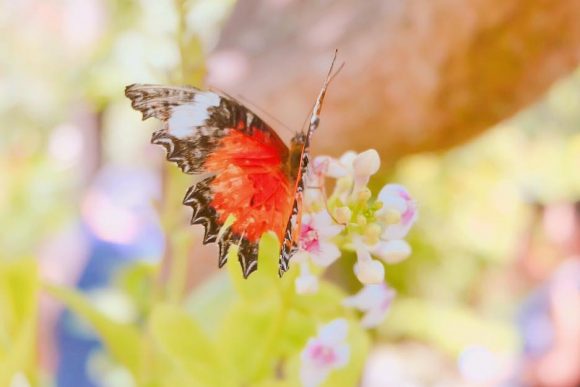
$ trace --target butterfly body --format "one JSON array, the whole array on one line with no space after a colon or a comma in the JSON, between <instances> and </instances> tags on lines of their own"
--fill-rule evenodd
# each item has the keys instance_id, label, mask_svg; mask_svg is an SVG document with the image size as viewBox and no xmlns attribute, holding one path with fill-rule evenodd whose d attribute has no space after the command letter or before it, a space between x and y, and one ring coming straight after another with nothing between
<instances>
[{"instance_id":1,"label":"butterfly body","mask_svg":"<svg viewBox=\"0 0 580 387\"><path fill-rule=\"evenodd\" d=\"M163 127L152 134L152 143L162 145L166 150L168 160L176 163L185 173L199 175L205 177L187 190L183 203L194 211L190 223L203 225L205 229L203 243L217 242L219 246L218 263L220 267L226 263L229 249L232 245L238 246L238 257L245 278L257 268L258 243L264 232L273 231L281 242L279 275L287 271L290 258L298 248L298 238L301 220L303 181L308 163L310 137L318 125L318 115L329 78L328 76L312 114L308 130L293 137L288 148L271 127L233 98L187 86L177 87L156 85L134 84L127 87L125 93L135 109L141 111L144 119L155 117L162 121Z\"/></svg>"}]
</instances>

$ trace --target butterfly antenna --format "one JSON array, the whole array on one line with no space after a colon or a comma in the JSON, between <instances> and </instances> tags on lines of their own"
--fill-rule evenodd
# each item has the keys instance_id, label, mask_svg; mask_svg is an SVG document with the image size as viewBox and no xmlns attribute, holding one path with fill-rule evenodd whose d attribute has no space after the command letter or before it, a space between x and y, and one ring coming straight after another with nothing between
<instances>
[{"instance_id":1,"label":"butterfly antenna","mask_svg":"<svg viewBox=\"0 0 580 387\"><path fill-rule=\"evenodd\" d=\"M331 64L324 82L317 99L312 111L310 118L310 123L308 133L309 137L318 126L320 113L326 92L327 89L330 83L342 69L345 63L343 62L336 72L333 73L334 66L337 58L338 50L336 48Z\"/></svg>"}]
</instances>

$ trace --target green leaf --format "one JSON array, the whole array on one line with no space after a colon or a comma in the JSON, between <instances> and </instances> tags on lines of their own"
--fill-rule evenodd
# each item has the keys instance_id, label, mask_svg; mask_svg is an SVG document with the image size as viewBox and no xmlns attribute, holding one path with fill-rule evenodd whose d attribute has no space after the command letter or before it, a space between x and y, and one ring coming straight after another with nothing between
<instances>
[{"instance_id":1,"label":"green leaf","mask_svg":"<svg viewBox=\"0 0 580 387\"><path fill-rule=\"evenodd\" d=\"M107 349L117 361L131 371L135 376L139 376L140 364L143 353L139 331L133 326L116 322L106 316L92 305L85 296L71 289L52 285L45 285L45 289L49 294L63 303L74 313L88 321L95 330L103 342Z\"/></svg>"},{"instance_id":2,"label":"green leaf","mask_svg":"<svg viewBox=\"0 0 580 387\"><path fill-rule=\"evenodd\" d=\"M152 337L157 347L173 367L178 374L183 374L195 381L202 386L223 386L232 385L232 380L221 364L220 358L213 345L207 338L203 331L192 317L176 306L160 304L154 308L150 317L149 328Z\"/></svg>"},{"instance_id":3,"label":"green leaf","mask_svg":"<svg viewBox=\"0 0 580 387\"><path fill-rule=\"evenodd\" d=\"M205 333L214 338L222 320L223 321L228 310L236 298L232 284L226 272L220 271L196 288L185 302L185 308L196 320Z\"/></svg>"},{"instance_id":4,"label":"green leaf","mask_svg":"<svg viewBox=\"0 0 580 387\"><path fill-rule=\"evenodd\" d=\"M342 301L346 296L345 292L335 285L325 280L321 280L319 284L319 290L313 294L300 295L293 298L292 307L309 316L314 317L319 321L325 321L336 315L343 314L348 314L352 315L351 311L342 307Z\"/></svg>"},{"instance_id":5,"label":"green leaf","mask_svg":"<svg viewBox=\"0 0 580 387\"><path fill-rule=\"evenodd\" d=\"M268 371L273 371L280 338L285 318L285 312L280 302L275 299L268 298L250 303L241 301L234 304L228 312L218 335L218 350L224 357L229 367L241 384L252 384L257 381L267 378Z\"/></svg>"},{"instance_id":6,"label":"green leaf","mask_svg":"<svg viewBox=\"0 0 580 387\"><path fill-rule=\"evenodd\" d=\"M306 341L311 337L315 335L317 326L316 321L312 317L294 310L289 310L286 315L286 320L281 334L279 338L278 349L277 355L283 358L289 357L300 351Z\"/></svg>"},{"instance_id":7,"label":"green leaf","mask_svg":"<svg viewBox=\"0 0 580 387\"><path fill-rule=\"evenodd\" d=\"M246 279L243 278L242 271L238 261L237 253L237 249L230 249L227 264L229 273L238 294L249 300L254 300L261 299L266 295L279 293L284 285L287 284L289 279L284 276L281 280L278 274L278 265L280 245L276 236L273 232L268 232L263 234L259 242L258 265L258 269L254 272Z\"/></svg>"},{"instance_id":8,"label":"green leaf","mask_svg":"<svg viewBox=\"0 0 580 387\"><path fill-rule=\"evenodd\" d=\"M149 310L155 299L155 284L158 266L140 261L134 261L134 262L120 269L115 278L115 285L131 298L131 300L137 307L140 316L148 314Z\"/></svg>"}]
</instances>

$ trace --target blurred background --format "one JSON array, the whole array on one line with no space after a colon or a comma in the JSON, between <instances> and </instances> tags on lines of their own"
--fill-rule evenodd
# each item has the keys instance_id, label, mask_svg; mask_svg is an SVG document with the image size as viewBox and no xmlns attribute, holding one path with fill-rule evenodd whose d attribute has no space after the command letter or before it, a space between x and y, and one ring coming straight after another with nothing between
<instances>
[{"instance_id":1,"label":"blurred background","mask_svg":"<svg viewBox=\"0 0 580 387\"><path fill-rule=\"evenodd\" d=\"M139 320L167 271L162 260L168 233L188 240L184 276L178 285L190 292L216 271L214 246L199 246L199 227L182 228L183 218L158 215L183 212L179 200L166 204L174 190L180 198L188 185L188 178L162 165L163 150L148 143L155 123L142 123L122 91L130 83L185 83L222 90L243 101L288 139L306 118L336 47L345 67L330 89L313 153L337 156L348 150L378 149L383 167L374 184L378 187L390 180L406 185L420 207L420 218L409 239L414 253L407 261L387 269L387 280L399 293L386 321L373 335L373 344L361 381L361 386L580 386L580 68L580 2L573 0L445 0L323 0L319 1L269 0L0 0L0 225L0 386L134 386L129 373L108 357L93 330L45 292L46 284L76 287L102 312L128 324Z\"/></svg>"}]
</instances>

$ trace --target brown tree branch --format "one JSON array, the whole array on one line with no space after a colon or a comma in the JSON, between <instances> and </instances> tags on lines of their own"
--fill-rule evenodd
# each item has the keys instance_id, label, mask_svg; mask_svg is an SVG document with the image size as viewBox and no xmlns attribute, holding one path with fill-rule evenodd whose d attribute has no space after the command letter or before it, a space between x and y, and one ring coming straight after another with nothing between
<instances>
[{"instance_id":1,"label":"brown tree branch","mask_svg":"<svg viewBox=\"0 0 580 387\"><path fill-rule=\"evenodd\" d=\"M237 5L209 62L210 84L251 101L298 131L311 108L335 48L339 49L339 59L346 61L346 67L331 87L323 112L320 132L314 138L315 151L336 155L347 149L377 148L388 162L413 152L442 149L464 142L518 111L540 97L554 81L575 69L580 60L580 0L351 0L317 1L279 0L240 0ZM280 125L264 116L275 128Z\"/></svg>"}]
</instances>

